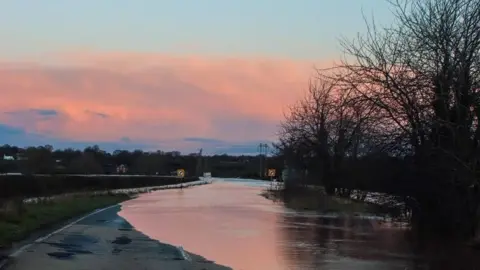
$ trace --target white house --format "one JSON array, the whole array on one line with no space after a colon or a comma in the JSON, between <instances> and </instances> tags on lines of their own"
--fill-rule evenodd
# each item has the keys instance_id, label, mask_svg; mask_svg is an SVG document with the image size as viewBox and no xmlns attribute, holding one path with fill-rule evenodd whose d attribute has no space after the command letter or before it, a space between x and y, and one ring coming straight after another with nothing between
<instances>
[{"instance_id":1,"label":"white house","mask_svg":"<svg viewBox=\"0 0 480 270\"><path fill-rule=\"evenodd\" d=\"M4 155L3 157L3 161L4 160L12 161L16 159L12 156Z\"/></svg>"},{"instance_id":2,"label":"white house","mask_svg":"<svg viewBox=\"0 0 480 270\"><path fill-rule=\"evenodd\" d=\"M122 164L118 166L117 167L116 169L117 173L126 173L128 170L127 166L123 164Z\"/></svg>"}]
</instances>

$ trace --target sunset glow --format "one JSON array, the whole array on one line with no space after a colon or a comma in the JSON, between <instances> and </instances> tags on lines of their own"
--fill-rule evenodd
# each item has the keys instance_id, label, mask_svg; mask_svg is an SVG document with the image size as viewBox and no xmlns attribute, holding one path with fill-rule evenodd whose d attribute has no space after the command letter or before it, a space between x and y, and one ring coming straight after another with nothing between
<instances>
[{"instance_id":1,"label":"sunset glow","mask_svg":"<svg viewBox=\"0 0 480 270\"><path fill-rule=\"evenodd\" d=\"M173 148L182 147L184 138L213 139L230 143L252 143L261 140L274 141L276 130L286 108L301 95L313 71L314 63L261 59L212 59L196 57L181 57L177 58L159 55L132 55L126 54L96 55L92 54L69 60L71 64L62 68L38 65L4 68L0 72L0 89L6 89L0 103L3 112L0 116L0 123L22 129L27 133L43 135L58 139L92 142L138 142L152 148L165 147L164 143L170 143Z\"/></svg>"},{"instance_id":2,"label":"sunset glow","mask_svg":"<svg viewBox=\"0 0 480 270\"><path fill-rule=\"evenodd\" d=\"M213 0L207 4L189 2L188 8L176 1L146 1L139 5L128 1L113 2L83 1L70 3L53 0L48 4L32 2L27 10L21 2L9 2L0 11L0 90L0 141L7 144L28 145L51 144L55 147L81 147L97 143L108 150L119 148L129 149L194 151L201 147L208 153L237 153L254 152L258 143L275 141L276 131L287 107L301 97L315 68L330 66L342 56L337 47L339 37L343 35L352 36L361 30L362 14L357 11L361 8L374 8L369 1L328 3L307 0L299 4L288 1L265 2L243 1L238 3ZM333 11L349 6L340 16ZM111 13L113 4L117 10ZM375 4L376 9L385 7Z\"/></svg>"}]
</instances>

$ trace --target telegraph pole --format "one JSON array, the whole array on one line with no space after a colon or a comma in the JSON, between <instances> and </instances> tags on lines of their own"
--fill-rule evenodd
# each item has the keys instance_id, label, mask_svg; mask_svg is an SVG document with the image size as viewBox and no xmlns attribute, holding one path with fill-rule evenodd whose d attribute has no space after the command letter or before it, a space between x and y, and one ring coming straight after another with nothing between
<instances>
[{"instance_id":1,"label":"telegraph pole","mask_svg":"<svg viewBox=\"0 0 480 270\"><path fill-rule=\"evenodd\" d=\"M259 151L260 167L259 176L262 178L264 176L265 172L266 158L268 154L268 148L269 148L268 144L264 143L260 143L258 146L257 150Z\"/></svg>"},{"instance_id":2,"label":"telegraph pole","mask_svg":"<svg viewBox=\"0 0 480 270\"><path fill-rule=\"evenodd\" d=\"M259 153L259 164L260 166L259 175L260 179L262 176L263 166L262 161L263 145L264 144L260 143L257 148L257 149Z\"/></svg>"},{"instance_id":3,"label":"telegraph pole","mask_svg":"<svg viewBox=\"0 0 480 270\"><path fill-rule=\"evenodd\" d=\"M197 154L196 167L196 175L200 177L201 176L203 176L203 168L202 155L203 149L199 149L199 153Z\"/></svg>"},{"instance_id":4,"label":"telegraph pole","mask_svg":"<svg viewBox=\"0 0 480 270\"><path fill-rule=\"evenodd\" d=\"M268 144L265 143L264 146L265 150L264 155L264 170L265 170L269 169L267 167L268 163L267 165L268 151L269 147ZM266 175L266 171L264 171L264 175Z\"/></svg>"},{"instance_id":5,"label":"telegraph pole","mask_svg":"<svg viewBox=\"0 0 480 270\"><path fill-rule=\"evenodd\" d=\"M203 156L202 158L203 172L210 172L208 165L208 156Z\"/></svg>"}]
</instances>

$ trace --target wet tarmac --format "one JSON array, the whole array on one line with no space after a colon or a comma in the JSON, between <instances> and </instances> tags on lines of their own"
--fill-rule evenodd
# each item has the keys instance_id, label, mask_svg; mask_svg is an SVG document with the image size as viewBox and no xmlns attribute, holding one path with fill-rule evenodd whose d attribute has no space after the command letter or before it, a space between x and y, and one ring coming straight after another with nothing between
<instances>
[{"instance_id":1,"label":"wet tarmac","mask_svg":"<svg viewBox=\"0 0 480 270\"><path fill-rule=\"evenodd\" d=\"M190 269L219 270L225 270L229 268L214 264L213 262L193 254L186 254L176 246L166 244L150 238L134 229L131 224L117 214L122 206L116 206L104 211L90 216L71 226L44 239L40 239L17 255L5 269L12 270L57 269L116 269L161 269L184 270Z\"/></svg>"}]
</instances>

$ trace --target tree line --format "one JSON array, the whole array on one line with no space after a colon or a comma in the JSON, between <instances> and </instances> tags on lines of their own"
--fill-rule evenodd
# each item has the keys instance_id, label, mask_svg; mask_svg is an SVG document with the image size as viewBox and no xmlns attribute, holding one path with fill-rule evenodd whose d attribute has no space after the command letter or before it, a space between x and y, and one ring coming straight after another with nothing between
<instances>
[{"instance_id":1,"label":"tree line","mask_svg":"<svg viewBox=\"0 0 480 270\"><path fill-rule=\"evenodd\" d=\"M346 53L345 59L332 69L318 71L318 76L312 79L305 97L291 108L281 126L277 150L290 166L304 173L304 180L324 185L328 193L346 196L354 189L386 192L403 196L412 210L412 223L420 229L434 229L440 232L469 237L473 236L479 224L480 204L479 170L480 142L480 0L391 0L394 22L391 26L381 26L367 20L367 32L352 40L342 39L341 44Z\"/></svg>"},{"instance_id":2,"label":"tree line","mask_svg":"<svg viewBox=\"0 0 480 270\"><path fill-rule=\"evenodd\" d=\"M177 151L168 152L160 151L150 151L136 150L132 151L122 150L117 150L110 153L102 149L98 145L87 147L83 150L75 149L55 149L50 145L22 148L3 144L0 148L0 158L4 158L0 162L0 173L47 174L115 174L119 173L128 174L153 175L168 175L175 174L177 169L184 169L188 176L201 176L205 172L211 172L213 176L224 177L263 178L267 168L275 168L279 173L283 165L279 157L265 157L265 155L249 156L234 156L226 155L202 156L198 153L182 154ZM123 172L117 172L117 166L125 165L127 170Z\"/></svg>"}]
</instances>

